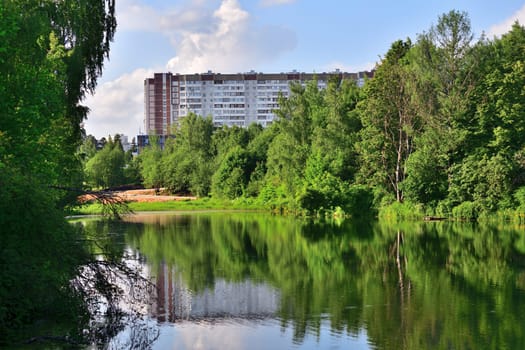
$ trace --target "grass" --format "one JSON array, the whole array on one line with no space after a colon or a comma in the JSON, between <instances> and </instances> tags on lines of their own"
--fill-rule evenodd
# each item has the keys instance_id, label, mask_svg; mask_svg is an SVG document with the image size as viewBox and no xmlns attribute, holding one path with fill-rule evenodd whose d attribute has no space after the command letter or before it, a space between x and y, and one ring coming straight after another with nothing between
<instances>
[{"instance_id":1,"label":"grass","mask_svg":"<svg viewBox=\"0 0 525 350\"><path fill-rule=\"evenodd\" d=\"M267 210L253 199L240 198L233 200L214 199L214 198L205 197L194 200L171 201L159 202L132 202L128 203L129 209L135 212L152 211L187 211L210 210ZM102 205L98 204L89 204L74 208L70 212L71 215L97 215L102 213Z\"/></svg>"}]
</instances>

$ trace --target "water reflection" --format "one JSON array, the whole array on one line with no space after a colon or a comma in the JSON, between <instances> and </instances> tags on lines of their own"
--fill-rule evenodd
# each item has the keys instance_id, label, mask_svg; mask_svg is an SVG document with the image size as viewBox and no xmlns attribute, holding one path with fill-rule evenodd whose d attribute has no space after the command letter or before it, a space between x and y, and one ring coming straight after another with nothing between
<instances>
[{"instance_id":1,"label":"water reflection","mask_svg":"<svg viewBox=\"0 0 525 350\"><path fill-rule=\"evenodd\" d=\"M277 290L263 283L256 283L250 279L240 282L229 282L223 279L217 279L214 283L213 289L208 287L198 293L194 292L187 287L181 274L174 268L162 262L156 272L157 297L153 306L151 316L157 318L159 322L178 322L186 320L197 321L208 321L215 322L222 319L263 319L271 317L277 312L279 304L279 295Z\"/></svg>"},{"instance_id":2,"label":"water reflection","mask_svg":"<svg viewBox=\"0 0 525 350\"><path fill-rule=\"evenodd\" d=\"M154 348L201 348L324 348L431 349L453 348L462 349L517 349L525 346L525 238L521 227L442 223L319 223L248 213L209 213L205 214L137 216L108 228L108 232L126 232L124 237L113 240L139 253L155 280L158 295L148 315L160 325L160 336ZM223 343L224 336L232 337L234 343Z\"/></svg>"}]
</instances>

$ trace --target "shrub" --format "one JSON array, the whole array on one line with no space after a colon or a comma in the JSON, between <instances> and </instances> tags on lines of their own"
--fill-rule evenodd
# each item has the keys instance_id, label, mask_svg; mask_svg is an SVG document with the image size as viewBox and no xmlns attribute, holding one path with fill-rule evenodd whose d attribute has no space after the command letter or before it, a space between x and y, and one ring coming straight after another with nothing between
<instances>
[{"instance_id":1,"label":"shrub","mask_svg":"<svg viewBox=\"0 0 525 350\"><path fill-rule=\"evenodd\" d=\"M401 203L396 201L386 206L380 208L379 216L383 218L399 220L400 219L421 219L424 215L422 211L421 207L411 204L413 203L405 202Z\"/></svg>"},{"instance_id":2,"label":"shrub","mask_svg":"<svg viewBox=\"0 0 525 350\"><path fill-rule=\"evenodd\" d=\"M343 207L344 211L354 217L364 216L376 214L373 208L374 198L374 194L371 189L365 186L359 185L355 185L349 187L347 191L344 194L344 200Z\"/></svg>"},{"instance_id":3,"label":"shrub","mask_svg":"<svg viewBox=\"0 0 525 350\"><path fill-rule=\"evenodd\" d=\"M478 218L479 214L479 209L477 204L473 202L469 201L465 201L452 209L452 214L454 218L462 220L474 220Z\"/></svg>"}]
</instances>

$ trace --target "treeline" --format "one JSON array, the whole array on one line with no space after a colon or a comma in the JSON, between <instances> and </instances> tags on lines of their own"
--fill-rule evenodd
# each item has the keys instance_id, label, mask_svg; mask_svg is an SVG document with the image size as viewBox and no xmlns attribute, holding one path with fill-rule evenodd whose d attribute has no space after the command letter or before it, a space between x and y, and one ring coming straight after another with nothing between
<instances>
[{"instance_id":1,"label":"treeline","mask_svg":"<svg viewBox=\"0 0 525 350\"><path fill-rule=\"evenodd\" d=\"M468 15L462 12L452 11L439 17L436 24L416 38L396 41L375 68L375 75L360 89L351 81L331 80L323 91L314 83L292 85L290 97L281 98L276 120L267 130L253 124L247 128L214 128L211 118L202 118L192 114L183 118L162 151L154 141L125 167L139 172L144 185L150 187L165 187L174 192L221 198L247 200L272 209L317 215L328 213L359 215L379 210L396 214L450 216L469 219L492 213L525 209L525 28L516 22L509 32L498 38L474 40Z\"/></svg>"},{"instance_id":2,"label":"treeline","mask_svg":"<svg viewBox=\"0 0 525 350\"><path fill-rule=\"evenodd\" d=\"M93 261L80 230L66 222L64 207L76 200L77 193L68 189L82 187L83 179L82 165L77 156L77 150L82 140L82 123L89 110L80 104L86 93L93 92L115 30L114 0L81 0L75 1L33 0L3 0L0 4L0 291L0 347L41 335L36 332L19 333L24 327L41 320L56 320L62 327L46 330L47 334L67 336L66 341L78 341L87 329L89 318L87 297L70 283L79 273L83 264Z\"/></svg>"}]
</instances>

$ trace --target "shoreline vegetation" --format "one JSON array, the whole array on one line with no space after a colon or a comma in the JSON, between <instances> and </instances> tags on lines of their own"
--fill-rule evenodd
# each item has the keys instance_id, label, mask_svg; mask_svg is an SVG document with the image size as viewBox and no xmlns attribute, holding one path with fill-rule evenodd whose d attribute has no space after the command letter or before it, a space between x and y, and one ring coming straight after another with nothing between
<instances>
[{"instance_id":1,"label":"shoreline vegetation","mask_svg":"<svg viewBox=\"0 0 525 350\"><path fill-rule=\"evenodd\" d=\"M264 212L285 215L321 218L352 218L352 216L342 212L340 208L330 209L314 215L307 215L282 208L273 207L263 203L254 198L218 199L210 197L180 196L167 194L165 189L144 189L142 190L119 191L115 194L121 198L132 213L136 212L195 211L231 210ZM405 203L394 203L381 208L378 212L367 216L380 220L391 220L400 221L405 220L434 222L435 221L477 221L484 222L488 221L509 222L525 222L525 212L520 210L502 210L473 217L461 212L448 216L429 215L420 207ZM83 204L70 208L67 214L73 216L80 215L104 215L103 205L92 201L86 203L85 199Z\"/></svg>"}]
</instances>

